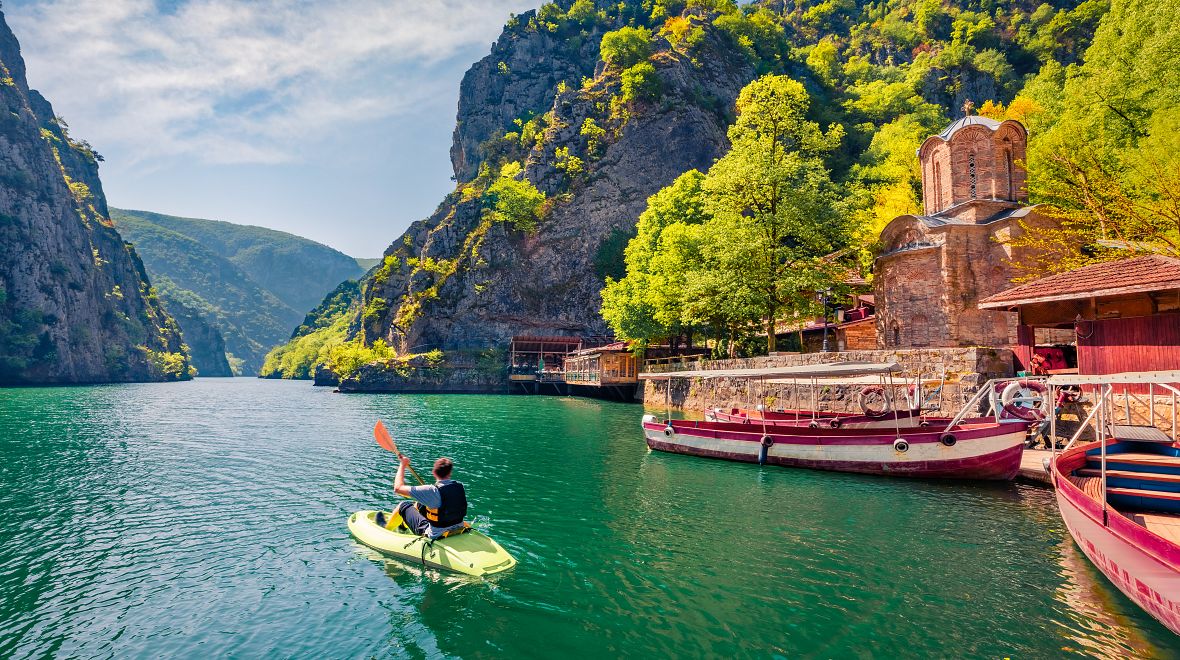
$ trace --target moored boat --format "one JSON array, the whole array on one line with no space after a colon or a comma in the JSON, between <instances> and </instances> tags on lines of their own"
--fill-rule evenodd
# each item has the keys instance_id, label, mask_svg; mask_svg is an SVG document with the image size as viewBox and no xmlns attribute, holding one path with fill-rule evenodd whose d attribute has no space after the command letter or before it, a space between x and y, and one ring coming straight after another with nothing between
<instances>
[{"instance_id":1,"label":"moored boat","mask_svg":"<svg viewBox=\"0 0 1180 660\"><path fill-rule=\"evenodd\" d=\"M992 480L1010 480L1018 473L1026 435L1025 426L999 423L957 424L950 428L909 428L900 433L895 429L781 427L703 421L662 421L649 414L644 418L643 427L647 444L654 450L746 462L837 471L900 476Z\"/></svg>"},{"instance_id":2,"label":"moored boat","mask_svg":"<svg viewBox=\"0 0 1180 660\"><path fill-rule=\"evenodd\" d=\"M1105 376L1062 376L1049 379L1050 395L1056 387L1098 387L1095 404L1083 427L1093 420L1098 440L1074 446L1083 429L1079 429L1065 450L1053 457L1049 467L1061 516L1075 542L1091 562L1130 599L1172 631L1180 635L1180 450L1174 425L1170 437L1152 423L1133 425L1129 410L1123 424L1115 423L1111 402L1114 384L1152 386L1180 395L1175 383L1180 383L1180 372L1118 374ZM1154 419L1154 403L1149 414Z\"/></svg>"},{"instance_id":3,"label":"moored boat","mask_svg":"<svg viewBox=\"0 0 1180 660\"><path fill-rule=\"evenodd\" d=\"M731 414L743 414L741 421L682 421L645 416L642 424L647 445L654 450L746 462L859 473L937 478L1010 480L1018 473L1028 430L1028 421L1007 422L993 418L967 418L973 404L979 404L991 387L982 388L954 419L939 419L922 426L921 416L911 409L906 417L892 399L892 375L900 370L897 364L838 363L802 366L706 372L676 372L668 374L653 374L650 378L781 378L805 380L878 376L885 406L873 415L837 414L787 410L786 415L801 419L810 414L813 418L805 423L788 420L771 421L771 415L758 411L760 419L751 419L748 411L731 408Z\"/></svg>"}]
</instances>

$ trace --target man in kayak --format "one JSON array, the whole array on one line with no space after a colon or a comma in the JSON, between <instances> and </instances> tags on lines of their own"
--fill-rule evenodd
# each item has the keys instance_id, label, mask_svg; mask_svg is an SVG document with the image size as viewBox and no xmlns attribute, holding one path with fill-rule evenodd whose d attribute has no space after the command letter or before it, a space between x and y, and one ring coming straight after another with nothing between
<instances>
[{"instance_id":1,"label":"man in kayak","mask_svg":"<svg viewBox=\"0 0 1180 660\"><path fill-rule=\"evenodd\" d=\"M465 527L464 518L467 511L467 501L463 484L451 479L453 460L444 456L435 461L432 472L437 481L432 485L409 486L405 482L405 473L410 461L402 455L395 479L394 488L396 494L413 499L401 502L396 510L406 526L416 534L433 538L438 538ZM386 523L383 514L378 514L377 522L383 527Z\"/></svg>"}]
</instances>

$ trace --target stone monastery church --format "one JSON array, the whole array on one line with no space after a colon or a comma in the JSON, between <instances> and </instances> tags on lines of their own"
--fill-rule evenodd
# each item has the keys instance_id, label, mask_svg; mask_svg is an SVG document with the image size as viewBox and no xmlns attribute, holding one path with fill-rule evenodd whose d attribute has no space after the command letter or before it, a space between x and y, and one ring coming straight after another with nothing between
<instances>
[{"instance_id":1,"label":"stone monastery church","mask_svg":"<svg viewBox=\"0 0 1180 660\"><path fill-rule=\"evenodd\" d=\"M882 252L876 261L874 280L878 345L883 348L1002 346L1017 343L1015 314L977 309L977 301L1011 287L1016 271L1009 261L1024 257L1004 242L1030 228L1056 225L1056 221L1039 214L1036 206L1029 206L1022 164L1026 158L1027 132L1023 125L1010 119L1002 122L969 114L948 126L942 133L925 139L917 153L922 171L923 214L893 218L881 234Z\"/></svg>"}]
</instances>

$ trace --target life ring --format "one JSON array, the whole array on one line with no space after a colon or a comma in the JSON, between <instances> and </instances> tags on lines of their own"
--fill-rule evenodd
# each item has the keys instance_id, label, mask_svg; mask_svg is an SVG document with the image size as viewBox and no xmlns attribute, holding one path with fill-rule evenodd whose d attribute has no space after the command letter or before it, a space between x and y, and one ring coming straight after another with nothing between
<instances>
[{"instance_id":1,"label":"life ring","mask_svg":"<svg viewBox=\"0 0 1180 660\"><path fill-rule=\"evenodd\" d=\"M667 425L664 430L664 434L668 437L672 437L674 434L674 429L671 425Z\"/></svg>"},{"instance_id":2,"label":"life ring","mask_svg":"<svg viewBox=\"0 0 1180 660\"><path fill-rule=\"evenodd\" d=\"M837 418L833 418L835 419L830 420L829 424L832 429L837 429L841 428L842 424L841 420Z\"/></svg>"},{"instance_id":3,"label":"life ring","mask_svg":"<svg viewBox=\"0 0 1180 660\"><path fill-rule=\"evenodd\" d=\"M1019 380L1011 383L1004 388L1000 398L1003 412L1014 418L1032 422L1044 420L1050 414L1048 398L1045 394L1047 389L1043 383L1031 380ZM1035 405L1019 405L1023 403L1035 403Z\"/></svg>"},{"instance_id":4,"label":"life ring","mask_svg":"<svg viewBox=\"0 0 1180 660\"><path fill-rule=\"evenodd\" d=\"M815 429L819 428L819 423L816 421L812 421L808 424L808 428Z\"/></svg>"},{"instance_id":5,"label":"life ring","mask_svg":"<svg viewBox=\"0 0 1180 660\"><path fill-rule=\"evenodd\" d=\"M772 446L774 442L773 438L767 435L763 435L760 441L761 445L768 448Z\"/></svg>"},{"instance_id":6,"label":"life ring","mask_svg":"<svg viewBox=\"0 0 1180 660\"><path fill-rule=\"evenodd\" d=\"M898 452L904 452L908 451L909 447L909 443L905 439L899 438L894 441L893 446L894 450Z\"/></svg>"},{"instance_id":7,"label":"life ring","mask_svg":"<svg viewBox=\"0 0 1180 660\"><path fill-rule=\"evenodd\" d=\"M871 385L863 388L858 394L858 402L864 414L870 417L878 418L886 415L890 412L891 408L889 397L885 396L884 388L878 385ZM882 405L878 408L871 406L869 396L880 396Z\"/></svg>"},{"instance_id":8,"label":"life ring","mask_svg":"<svg viewBox=\"0 0 1180 660\"><path fill-rule=\"evenodd\" d=\"M957 441L957 439L955 435L951 433L945 433L940 437L940 441L944 446L951 447L955 445Z\"/></svg>"}]
</instances>

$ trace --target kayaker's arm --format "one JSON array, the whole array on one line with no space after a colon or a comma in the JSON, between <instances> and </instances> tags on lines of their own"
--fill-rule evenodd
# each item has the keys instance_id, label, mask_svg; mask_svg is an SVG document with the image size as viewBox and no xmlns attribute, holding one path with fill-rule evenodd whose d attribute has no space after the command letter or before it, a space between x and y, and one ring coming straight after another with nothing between
<instances>
[{"instance_id":1,"label":"kayaker's arm","mask_svg":"<svg viewBox=\"0 0 1180 660\"><path fill-rule=\"evenodd\" d=\"M404 497L411 497L411 492L410 487L405 482L405 473L410 461L405 455L400 457L399 466L395 478L394 487L395 493Z\"/></svg>"}]
</instances>

